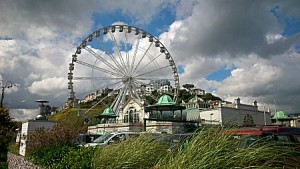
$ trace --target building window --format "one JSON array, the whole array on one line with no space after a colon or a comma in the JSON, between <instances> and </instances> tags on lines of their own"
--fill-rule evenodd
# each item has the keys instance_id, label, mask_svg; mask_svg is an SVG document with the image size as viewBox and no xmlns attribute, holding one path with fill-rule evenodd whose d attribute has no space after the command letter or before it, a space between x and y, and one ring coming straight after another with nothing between
<instances>
[{"instance_id":1,"label":"building window","mask_svg":"<svg viewBox=\"0 0 300 169\"><path fill-rule=\"evenodd\" d=\"M253 126L254 124L254 122L252 116L250 114L246 114L244 117L243 124L245 126Z\"/></svg>"},{"instance_id":2,"label":"building window","mask_svg":"<svg viewBox=\"0 0 300 169\"><path fill-rule=\"evenodd\" d=\"M136 112L136 109L132 108L131 108L124 114L124 118L123 122L125 123L129 123L127 122L132 123L136 123L140 121L139 116L139 112Z\"/></svg>"},{"instance_id":3,"label":"building window","mask_svg":"<svg viewBox=\"0 0 300 169\"><path fill-rule=\"evenodd\" d=\"M123 121L124 123L128 123L128 110L124 115L124 120Z\"/></svg>"}]
</instances>

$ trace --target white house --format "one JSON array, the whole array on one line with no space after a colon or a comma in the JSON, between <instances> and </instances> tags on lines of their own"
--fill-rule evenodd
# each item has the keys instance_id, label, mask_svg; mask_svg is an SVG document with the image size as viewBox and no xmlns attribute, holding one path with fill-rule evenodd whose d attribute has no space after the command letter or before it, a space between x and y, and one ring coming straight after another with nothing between
<instances>
[{"instance_id":1,"label":"white house","mask_svg":"<svg viewBox=\"0 0 300 169\"><path fill-rule=\"evenodd\" d=\"M238 98L236 99L235 99L234 103L228 102L221 102L220 100L218 106L211 107L207 109L191 108L192 107L187 108L187 119L190 120L199 120L201 119L202 124L223 125L245 126L258 125L270 125L271 123L271 113L258 110L257 102L255 100L252 105L242 104L240 103L240 99Z\"/></svg>"}]
</instances>

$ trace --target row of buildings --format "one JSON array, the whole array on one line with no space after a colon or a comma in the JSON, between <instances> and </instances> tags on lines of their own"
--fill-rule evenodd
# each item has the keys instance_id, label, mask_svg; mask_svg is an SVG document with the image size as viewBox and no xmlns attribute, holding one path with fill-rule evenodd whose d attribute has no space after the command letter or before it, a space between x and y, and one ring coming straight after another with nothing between
<instances>
[{"instance_id":1,"label":"row of buildings","mask_svg":"<svg viewBox=\"0 0 300 169\"><path fill-rule=\"evenodd\" d=\"M150 95L154 92L163 93L167 93L171 91L172 91L172 87L170 81L166 79L162 79L160 80L151 80L149 84L143 85L142 85L138 88L138 92L146 95ZM87 95L81 100L80 99L80 103L84 103L95 100L98 97L102 97L103 95L112 94L118 94L118 92L117 90L112 93L110 93L114 90L109 88L105 88L103 89L97 90L94 92L92 92ZM194 88L190 90L187 90L192 93L190 94L194 94L200 96L205 94L205 91L201 89L197 88Z\"/></svg>"},{"instance_id":2,"label":"row of buildings","mask_svg":"<svg viewBox=\"0 0 300 169\"><path fill-rule=\"evenodd\" d=\"M200 97L205 94L205 90L195 88L191 89L185 89L196 96L187 102L183 102L179 104L174 103L169 95L164 95L153 105L145 105L143 101L136 99L129 99L123 106L122 112L116 115L109 107L103 112L96 116L101 119L101 123L94 126L89 126L89 133L98 133L109 132L119 130L133 131L152 130L161 132L162 131L173 133L182 132L183 128L181 128L187 124L200 125L219 125L244 126L263 125L280 124L288 126L296 126L296 120L290 121L276 119L276 123L272 118L270 110L260 111L256 100L251 104L243 104L239 98L235 99L233 102L225 101L205 101ZM155 91L162 94L172 90L172 86L168 80L152 80L149 84L142 86L138 91L148 95ZM86 96L81 102L87 102L95 99L99 96L112 93L112 89L106 88L105 89L99 90ZM164 102L159 102L159 100L167 100Z\"/></svg>"},{"instance_id":3,"label":"row of buildings","mask_svg":"<svg viewBox=\"0 0 300 169\"><path fill-rule=\"evenodd\" d=\"M234 102L214 101L206 102L199 97L197 95L186 103L178 104L174 103L171 97L163 94L155 104L146 106L140 101L136 99L132 99L126 102L122 112L117 116L113 111L108 108L101 114L97 117L101 119L101 123L93 126L89 126L88 132L93 134L106 132L119 131L121 130L126 131L148 131L172 133L178 133L185 132L187 126L215 125L226 126L224 125L237 126L270 125L271 123L271 113L268 111L259 111L257 104L255 100L252 105L242 104L239 98L235 99Z\"/></svg>"}]
</instances>

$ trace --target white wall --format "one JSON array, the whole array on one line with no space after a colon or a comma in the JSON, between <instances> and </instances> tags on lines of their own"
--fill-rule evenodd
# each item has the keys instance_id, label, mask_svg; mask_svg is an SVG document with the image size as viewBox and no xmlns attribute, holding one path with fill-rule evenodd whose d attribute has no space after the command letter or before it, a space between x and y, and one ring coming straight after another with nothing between
<instances>
[{"instance_id":1,"label":"white wall","mask_svg":"<svg viewBox=\"0 0 300 169\"><path fill-rule=\"evenodd\" d=\"M47 130L47 129L51 129L56 123L48 121L40 120L31 120L27 122L25 122L22 124L21 133L20 147L19 152L20 155L25 156L26 152L26 143L27 139L30 134L38 129L43 128Z\"/></svg>"}]
</instances>

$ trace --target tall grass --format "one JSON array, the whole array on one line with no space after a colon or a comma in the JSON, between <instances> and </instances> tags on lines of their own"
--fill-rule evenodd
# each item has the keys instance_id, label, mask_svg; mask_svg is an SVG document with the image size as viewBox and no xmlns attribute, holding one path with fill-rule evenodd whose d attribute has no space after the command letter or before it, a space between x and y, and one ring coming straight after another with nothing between
<instances>
[{"instance_id":1,"label":"tall grass","mask_svg":"<svg viewBox=\"0 0 300 169\"><path fill-rule=\"evenodd\" d=\"M92 168L101 169L118 169L125 168L140 169L147 168L145 169L152 168L157 163L159 159L167 155L168 151L166 145L163 144L154 140L151 137L141 136L140 137L127 140L118 144L113 144L106 147L95 152L94 157L92 163Z\"/></svg>"},{"instance_id":2,"label":"tall grass","mask_svg":"<svg viewBox=\"0 0 300 169\"><path fill-rule=\"evenodd\" d=\"M162 143L160 139L155 139L151 136L145 135L115 144L111 144L105 147L90 148L56 147L52 147L46 150L44 147L37 147L38 151L35 157L46 164L45 166L51 168L71 168L119 169L123 169L127 168L134 169L152 168L157 169L189 169L242 168L260 168L265 169L282 168L289 169L300 168L300 152L295 145L272 143L267 143L260 140L245 148L239 147L239 140L232 138L228 129L212 128L199 130L188 142L188 144L183 144L174 149L166 144Z\"/></svg>"},{"instance_id":3,"label":"tall grass","mask_svg":"<svg viewBox=\"0 0 300 169\"><path fill-rule=\"evenodd\" d=\"M194 138L190 140L188 146L180 151L169 153L165 158L160 160L154 168L161 169L186 168L184 169L207 168L295 168L299 167L300 153L299 151L295 151L293 147L285 146L286 147L272 143L267 143L258 147L239 148L239 140L234 140L227 132L220 132L220 129L210 129L208 130L200 130Z\"/></svg>"}]
</instances>

